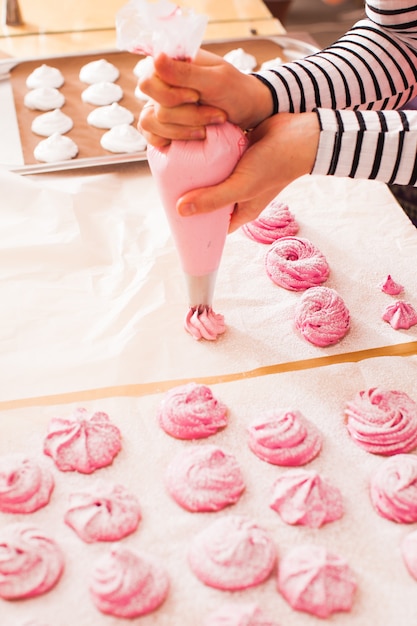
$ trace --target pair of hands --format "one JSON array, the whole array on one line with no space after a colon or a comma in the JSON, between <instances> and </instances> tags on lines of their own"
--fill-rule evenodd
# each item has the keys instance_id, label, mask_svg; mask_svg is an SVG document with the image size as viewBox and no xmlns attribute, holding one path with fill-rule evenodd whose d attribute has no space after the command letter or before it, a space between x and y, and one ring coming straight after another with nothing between
<instances>
[{"instance_id":1,"label":"pair of hands","mask_svg":"<svg viewBox=\"0 0 417 626\"><path fill-rule=\"evenodd\" d=\"M222 123L227 120L245 129L253 129L248 132L249 146L229 178L219 185L189 191L177 201L177 211L183 216L215 210L230 204L235 206L230 225L230 233L246 222L253 220L290 182L312 170L317 150L319 133L318 119L315 113L290 114L284 112L272 117L272 99L268 88L254 76L244 74L216 55L200 50L195 60L191 62L179 61L161 55L155 59L153 72L139 82L140 89L150 97L150 106L145 106L140 115L138 127L150 144L159 147L167 146L172 140L193 140L204 139L206 125Z\"/></svg>"}]
</instances>

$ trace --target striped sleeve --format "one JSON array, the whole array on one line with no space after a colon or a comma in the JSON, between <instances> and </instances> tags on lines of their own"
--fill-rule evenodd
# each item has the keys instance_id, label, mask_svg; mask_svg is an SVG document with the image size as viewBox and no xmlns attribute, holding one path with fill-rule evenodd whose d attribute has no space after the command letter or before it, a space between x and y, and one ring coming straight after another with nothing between
<instances>
[{"instance_id":1,"label":"striped sleeve","mask_svg":"<svg viewBox=\"0 0 417 626\"><path fill-rule=\"evenodd\" d=\"M302 60L285 64L254 74L267 85L272 93L275 112L285 111L294 112L312 111L315 107L336 109L371 110L398 109L417 94L417 5L415 0L367 0L366 5L367 18L360 21L345 35L331 46Z\"/></svg>"},{"instance_id":2,"label":"striped sleeve","mask_svg":"<svg viewBox=\"0 0 417 626\"><path fill-rule=\"evenodd\" d=\"M332 175L346 177L378 180L384 183L417 186L417 111L362 111L317 109L321 129L318 150L312 174Z\"/></svg>"}]
</instances>

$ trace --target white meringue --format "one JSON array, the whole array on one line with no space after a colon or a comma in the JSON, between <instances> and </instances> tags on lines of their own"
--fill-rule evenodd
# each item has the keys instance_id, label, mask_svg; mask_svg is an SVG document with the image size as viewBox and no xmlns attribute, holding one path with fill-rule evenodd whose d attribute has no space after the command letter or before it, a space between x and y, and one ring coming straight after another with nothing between
<instances>
[{"instance_id":1,"label":"white meringue","mask_svg":"<svg viewBox=\"0 0 417 626\"><path fill-rule=\"evenodd\" d=\"M27 108L34 110L48 111L62 107L65 102L65 97L59 90L53 87L39 87L29 91L24 98L24 103Z\"/></svg>"},{"instance_id":2,"label":"white meringue","mask_svg":"<svg viewBox=\"0 0 417 626\"><path fill-rule=\"evenodd\" d=\"M40 136L48 137L55 133L64 134L73 128L73 120L67 115L62 112L61 109L55 109L39 115L32 120L31 131Z\"/></svg>"},{"instance_id":3,"label":"white meringue","mask_svg":"<svg viewBox=\"0 0 417 626\"><path fill-rule=\"evenodd\" d=\"M138 130L129 124L118 124L102 135L100 142L102 147L107 150L114 153L131 153L145 150L147 143L145 139Z\"/></svg>"},{"instance_id":4,"label":"white meringue","mask_svg":"<svg viewBox=\"0 0 417 626\"><path fill-rule=\"evenodd\" d=\"M112 104L96 108L90 112L87 118L88 124L97 128L108 129L121 124L131 124L134 120L134 114L126 108L120 105L116 102L112 103Z\"/></svg>"},{"instance_id":5,"label":"white meringue","mask_svg":"<svg viewBox=\"0 0 417 626\"><path fill-rule=\"evenodd\" d=\"M78 148L75 142L70 138L57 133L54 134L38 143L34 150L34 156L38 161L47 162L65 161L74 158L78 153Z\"/></svg>"},{"instance_id":6,"label":"white meringue","mask_svg":"<svg viewBox=\"0 0 417 626\"><path fill-rule=\"evenodd\" d=\"M113 82L119 78L120 73L117 67L105 59L100 59L98 60L89 62L80 69L79 76L80 81L88 84L92 84L102 82Z\"/></svg>"},{"instance_id":7,"label":"white meringue","mask_svg":"<svg viewBox=\"0 0 417 626\"><path fill-rule=\"evenodd\" d=\"M61 71L58 68L42 64L30 73L26 80L26 86L31 89L42 87L47 87L60 88L64 83L64 78Z\"/></svg>"},{"instance_id":8,"label":"white meringue","mask_svg":"<svg viewBox=\"0 0 417 626\"><path fill-rule=\"evenodd\" d=\"M81 98L83 102L99 106L109 105L120 100L123 96L123 91L120 86L112 82L104 81L105 82L100 82L89 85L81 94Z\"/></svg>"}]
</instances>

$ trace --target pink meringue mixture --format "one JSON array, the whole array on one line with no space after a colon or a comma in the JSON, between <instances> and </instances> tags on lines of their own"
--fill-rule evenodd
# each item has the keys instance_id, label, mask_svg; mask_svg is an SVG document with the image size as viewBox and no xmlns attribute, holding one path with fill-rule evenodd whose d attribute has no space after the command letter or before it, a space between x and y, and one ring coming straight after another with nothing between
<instances>
[{"instance_id":1,"label":"pink meringue mixture","mask_svg":"<svg viewBox=\"0 0 417 626\"><path fill-rule=\"evenodd\" d=\"M85 408L78 408L73 415L66 418L53 418L50 422L47 436L44 441L44 453L52 458L60 471L77 471L81 473L89 474L100 468L110 465L115 457L121 449L121 434L117 426L111 423L109 416L103 412L97 412L90 414Z\"/></svg>"},{"instance_id":2,"label":"pink meringue mixture","mask_svg":"<svg viewBox=\"0 0 417 626\"><path fill-rule=\"evenodd\" d=\"M116 541L130 534L136 530L141 519L141 510L136 496L128 492L126 488L121 485L101 481L84 490L70 494L69 505L64 517L65 523L73 529L83 541L90 543L100 541Z\"/></svg>"},{"instance_id":3,"label":"pink meringue mixture","mask_svg":"<svg viewBox=\"0 0 417 626\"><path fill-rule=\"evenodd\" d=\"M298 232L299 226L287 204L275 199L264 209L256 219L243 225L242 230L249 238L257 242L265 244L271 244L279 238L293 236Z\"/></svg>"},{"instance_id":4,"label":"pink meringue mixture","mask_svg":"<svg viewBox=\"0 0 417 626\"><path fill-rule=\"evenodd\" d=\"M330 269L326 259L320 251L312 242L305 238L289 237L283 237L275 242L269 249L265 258L265 265L267 274L274 283L286 289L296 291L302 291L311 287L319 285L325 282L329 276Z\"/></svg>"},{"instance_id":5,"label":"pink meringue mixture","mask_svg":"<svg viewBox=\"0 0 417 626\"><path fill-rule=\"evenodd\" d=\"M311 528L318 528L327 523L340 519L344 512L341 491L313 470L296 469L287 471L275 480L270 505L287 524L307 526Z\"/></svg>"},{"instance_id":6,"label":"pink meringue mixture","mask_svg":"<svg viewBox=\"0 0 417 626\"><path fill-rule=\"evenodd\" d=\"M273 622L266 617L263 612L256 603L242 603L238 604L228 603L213 611L204 621L202 626L278 626L276 622Z\"/></svg>"},{"instance_id":7,"label":"pink meringue mixture","mask_svg":"<svg viewBox=\"0 0 417 626\"><path fill-rule=\"evenodd\" d=\"M411 576L417 581L417 530L413 530L412 532L404 536L401 545L401 552L403 560Z\"/></svg>"},{"instance_id":8,"label":"pink meringue mixture","mask_svg":"<svg viewBox=\"0 0 417 626\"><path fill-rule=\"evenodd\" d=\"M235 457L231 453L226 453L218 447L213 445L202 445L182 450L168 466L166 474L166 484L169 492L176 502L189 511L217 511L237 502L245 488L241 471Z\"/></svg>"},{"instance_id":9,"label":"pink meringue mixture","mask_svg":"<svg viewBox=\"0 0 417 626\"><path fill-rule=\"evenodd\" d=\"M355 577L346 561L337 555L330 553L324 547L313 545L302 545L294 548L281 558L279 568L277 585L279 590L292 608L314 615L321 618L326 618L336 612L351 610L357 585Z\"/></svg>"},{"instance_id":10,"label":"pink meringue mixture","mask_svg":"<svg viewBox=\"0 0 417 626\"><path fill-rule=\"evenodd\" d=\"M381 290L385 293L389 295L398 295L404 291L404 287L400 284L393 280L393 278L389 274L384 281L380 285Z\"/></svg>"},{"instance_id":11,"label":"pink meringue mixture","mask_svg":"<svg viewBox=\"0 0 417 626\"><path fill-rule=\"evenodd\" d=\"M213 435L227 425L227 407L214 397L210 388L204 385L192 382L187 384L175 387L165 394L158 411L159 424L166 433L174 437L187 440L204 438Z\"/></svg>"},{"instance_id":12,"label":"pink meringue mixture","mask_svg":"<svg viewBox=\"0 0 417 626\"><path fill-rule=\"evenodd\" d=\"M230 515L218 518L207 527L193 537L188 554L188 559L191 569L198 579L207 585L215 588L229 591L249 588L258 585L269 577L276 563L276 549L272 540L268 533L254 522L245 517L236 515Z\"/></svg>"},{"instance_id":13,"label":"pink meringue mixture","mask_svg":"<svg viewBox=\"0 0 417 626\"><path fill-rule=\"evenodd\" d=\"M400 523L413 523L417 521L417 457L410 454L397 454L385 460L374 474L370 482L370 493L371 501L378 514L387 519Z\"/></svg>"},{"instance_id":14,"label":"pink meringue mixture","mask_svg":"<svg viewBox=\"0 0 417 626\"><path fill-rule=\"evenodd\" d=\"M94 604L102 613L124 618L134 618L150 613L159 607L166 599L169 588L169 578L163 567L154 561L119 543L115 543L111 548L108 553L101 557L94 568L89 587Z\"/></svg>"},{"instance_id":15,"label":"pink meringue mixture","mask_svg":"<svg viewBox=\"0 0 417 626\"><path fill-rule=\"evenodd\" d=\"M382 315L382 319L387 322L396 330L403 329L407 330L417 324L417 312L410 303L398 300L392 304L388 305L385 309Z\"/></svg>"},{"instance_id":16,"label":"pink meringue mixture","mask_svg":"<svg viewBox=\"0 0 417 626\"><path fill-rule=\"evenodd\" d=\"M54 487L54 480L50 470L37 463L34 459L20 455L10 455L0 459L0 511L6 513L31 513L47 505Z\"/></svg>"},{"instance_id":17,"label":"pink meringue mixture","mask_svg":"<svg viewBox=\"0 0 417 626\"><path fill-rule=\"evenodd\" d=\"M350 314L343 300L337 292L333 289L321 286L309 288L301 297L295 308L295 327L307 341L319 347L324 347L335 344L343 338L347 333L350 327Z\"/></svg>"},{"instance_id":18,"label":"pink meringue mixture","mask_svg":"<svg viewBox=\"0 0 417 626\"><path fill-rule=\"evenodd\" d=\"M0 529L0 598L8 600L14 600L34 597L46 593L56 585L64 569L64 560L62 552L53 539L47 536L40 530L30 525L21 523L14 523Z\"/></svg>"},{"instance_id":19,"label":"pink meringue mixture","mask_svg":"<svg viewBox=\"0 0 417 626\"><path fill-rule=\"evenodd\" d=\"M353 400L347 403L345 411L347 429L353 441L370 453L389 456L395 454L408 452L417 447L417 403L404 392L395 390L386 390L378 388L373 388L358 392Z\"/></svg>"},{"instance_id":20,"label":"pink meringue mixture","mask_svg":"<svg viewBox=\"0 0 417 626\"><path fill-rule=\"evenodd\" d=\"M269 463L284 466L296 466L306 464L319 454L322 444L322 438L321 434L314 424L310 422L298 410L276 410L267 416L252 423L247 429L249 434L248 443L251 450L261 459Z\"/></svg>"},{"instance_id":21,"label":"pink meringue mixture","mask_svg":"<svg viewBox=\"0 0 417 626\"><path fill-rule=\"evenodd\" d=\"M185 318L184 327L187 332L197 341L203 339L210 341L215 341L219 336L225 332L226 327L223 315L214 312L211 306L199 306L197 307L190 307Z\"/></svg>"}]
</instances>

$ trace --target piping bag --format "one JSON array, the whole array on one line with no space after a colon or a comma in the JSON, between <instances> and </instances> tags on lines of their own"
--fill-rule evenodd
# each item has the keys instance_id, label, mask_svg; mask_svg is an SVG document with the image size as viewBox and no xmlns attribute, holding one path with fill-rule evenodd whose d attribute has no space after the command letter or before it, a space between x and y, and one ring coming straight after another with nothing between
<instances>
[{"instance_id":1,"label":"piping bag","mask_svg":"<svg viewBox=\"0 0 417 626\"><path fill-rule=\"evenodd\" d=\"M207 126L205 140L172 141L169 146L158 148L148 145L147 156L152 175L156 183L180 260L187 288L189 309L185 321L185 329L196 339L215 340L225 329L223 316L214 312L212 306L216 280L231 217L233 204L212 212L185 217L180 216L176 209L177 200L188 190L219 184L231 174L247 146L246 136L240 128L226 121L222 124ZM165 0L150 4L144 0L131 0L116 15L117 48L156 57L161 52L188 63L193 59L201 44L207 21L206 17L180 8Z\"/></svg>"}]
</instances>

